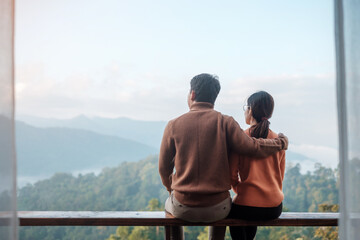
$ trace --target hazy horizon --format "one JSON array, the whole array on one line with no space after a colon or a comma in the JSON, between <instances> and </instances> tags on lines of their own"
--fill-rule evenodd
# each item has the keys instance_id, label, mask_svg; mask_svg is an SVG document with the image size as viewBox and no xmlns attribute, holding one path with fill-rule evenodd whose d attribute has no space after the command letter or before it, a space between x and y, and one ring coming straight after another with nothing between
<instances>
[{"instance_id":1,"label":"hazy horizon","mask_svg":"<svg viewBox=\"0 0 360 240\"><path fill-rule=\"evenodd\" d=\"M188 111L186 99L191 78L199 73L206 72L218 75L222 88L215 105L215 109L236 119L245 130L248 126L244 123L242 106L249 95L258 90L268 91L275 98L275 108L270 127L277 132L283 132L289 137L292 151L308 153L310 157L333 163L337 161L338 139L335 86L335 56L333 16L333 3L325 0L296 2L283 0L272 2L263 0L218 2L214 1L190 1L172 2L136 0L126 1L65 0L34 0L30 1L20 0L16 2L16 116L35 116L45 118L69 119L80 115L109 118L123 117L146 121L167 121Z\"/></svg>"}]
</instances>

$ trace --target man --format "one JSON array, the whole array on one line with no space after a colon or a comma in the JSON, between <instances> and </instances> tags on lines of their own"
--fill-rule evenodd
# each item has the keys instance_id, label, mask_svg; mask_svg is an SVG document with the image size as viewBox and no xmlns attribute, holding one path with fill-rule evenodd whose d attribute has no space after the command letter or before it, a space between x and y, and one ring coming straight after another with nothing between
<instances>
[{"instance_id":1,"label":"man","mask_svg":"<svg viewBox=\"0 0 360 240\"><path fill-rule=\"evenodd\" d=\"M229 191L231 187L228 157L229 152L233 151L243 155L261 157L265 157L281 150L287 149L288 142L285 136L274 139L257 139L248 137L232 117L224 115L214 110L214 104L220 89L219 80L215 76L208 74L201 74L194 77L190 82L191 88L188 97L188 104L190 111L177 118L170 121L165 128L161 145L159 159L159 171L163 184L168 190L170 195L165 204L165 210L178 218L193 222L212 222L225 218L230 211L231 201ZM171 227L171 234L174 239L183 239L182 228ZM217 237L210 230L209 239L216 239Z\"/></svg>"}]
</instances>

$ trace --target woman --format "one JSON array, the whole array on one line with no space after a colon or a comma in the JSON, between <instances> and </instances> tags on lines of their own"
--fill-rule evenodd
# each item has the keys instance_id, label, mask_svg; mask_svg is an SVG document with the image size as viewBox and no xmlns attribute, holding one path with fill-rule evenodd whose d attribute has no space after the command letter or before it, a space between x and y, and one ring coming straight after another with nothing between
<instances>
[{"instance_id":1,"label":"woman","mask_svg":"<svg viewBox=\"0 0 360 240\"><path fill-rule=\"evenodd\" d=\"M234 154L230 155L230 162L232 189L236 194L233 199L232 208L228 218L235 218L249 220L269 220L278 218L282 211L282 203L284 196L282 190L282 182L284 177L285 165L285 151L281 151L267 158L259 159L242 156ZM260 91L253 94L248 98L247 103L244 107L246 123L251 126L244 132L252 137L259 138L276 138L278 135L269 129L270 124L269 119L272 115L274 107L274 101L271 95L264 91ZM254 226L229 227L232 239L254 239L258 227Z\"/></svg>"}]
</instances>

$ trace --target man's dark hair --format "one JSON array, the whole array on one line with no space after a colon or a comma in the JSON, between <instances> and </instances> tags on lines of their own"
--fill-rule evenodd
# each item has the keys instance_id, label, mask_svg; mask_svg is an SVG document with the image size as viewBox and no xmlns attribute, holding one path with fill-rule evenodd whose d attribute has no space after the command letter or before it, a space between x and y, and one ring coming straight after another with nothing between
<instances>
[{"instance_id":1,"label":"man's dark hair","mask_svg":"<svg viewBox=\"0 0 360 240\"><path fill-rule=\"evenodd\" d=\"M198 102L207 102L213 104L214 104L218 94L220 92L221 86L220 88L220 83L217 76L205 73L202 73L192 78L190 83L191 87L191 91L195 91L195 101Z\"/></svg>"}]
</instances>

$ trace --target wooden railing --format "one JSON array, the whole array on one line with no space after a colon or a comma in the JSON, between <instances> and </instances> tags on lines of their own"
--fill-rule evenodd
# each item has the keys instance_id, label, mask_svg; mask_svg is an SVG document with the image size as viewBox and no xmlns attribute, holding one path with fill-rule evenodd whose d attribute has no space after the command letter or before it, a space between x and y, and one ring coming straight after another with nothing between
<instances>
[{"instance_id":1,"label":"wooden railing","mask_svg":"<svg viewBox=\"0 0 360 240\"><path fill-rule=\"evenodd\" d=\"M211 223L192 223L177 219L167 213L158 211L154 212L146 211L87 211L19 211L18 216L20 226L165 226L165 239L170 239L169 233L170 226L249 226L253 225L262 226L338 226L339 213L319 213L297 212L285 212L277 219L269 221L247 221L235 219L226 219ZM5 221L6 216L0 216L0 223Z\"/></svg>"}]
</instances>

